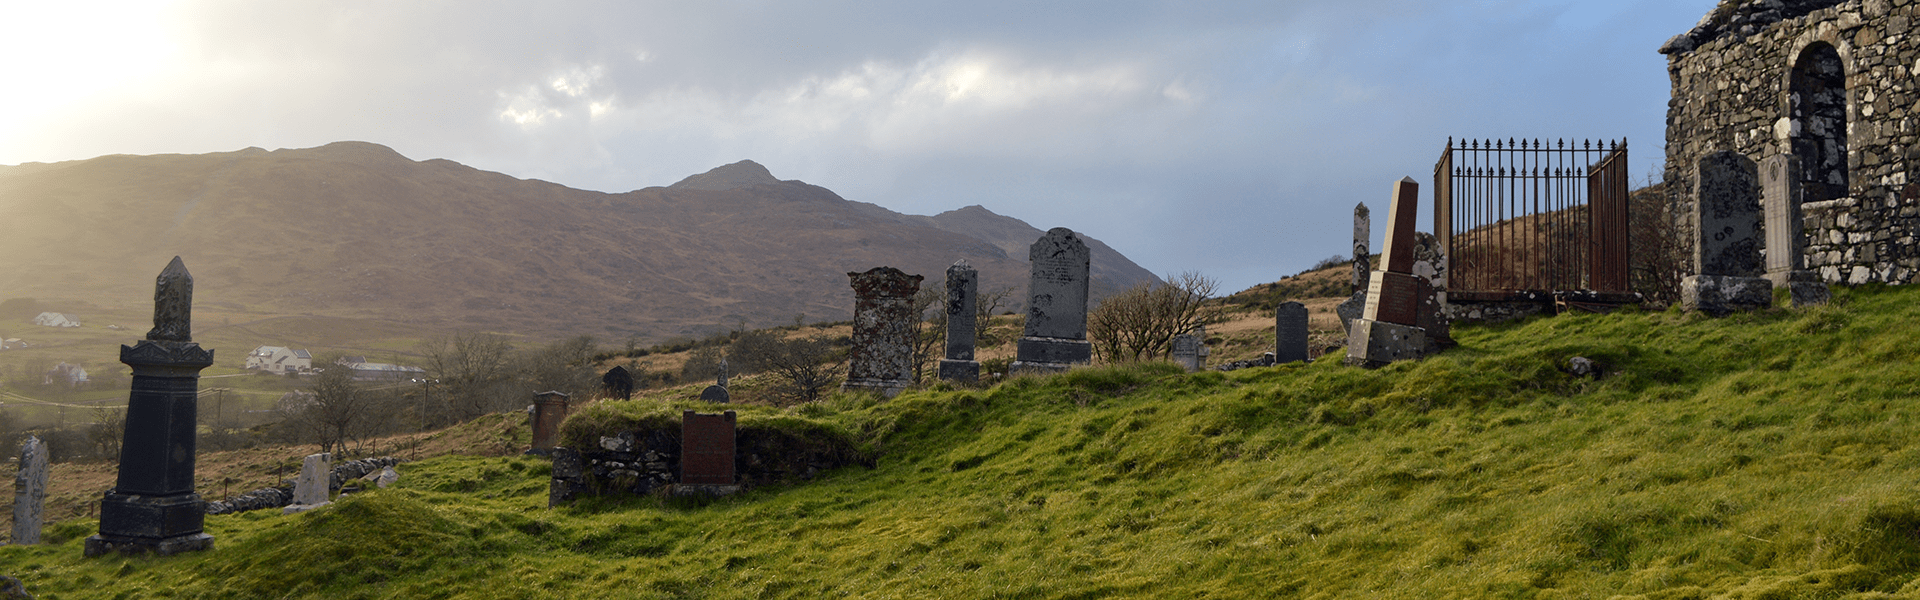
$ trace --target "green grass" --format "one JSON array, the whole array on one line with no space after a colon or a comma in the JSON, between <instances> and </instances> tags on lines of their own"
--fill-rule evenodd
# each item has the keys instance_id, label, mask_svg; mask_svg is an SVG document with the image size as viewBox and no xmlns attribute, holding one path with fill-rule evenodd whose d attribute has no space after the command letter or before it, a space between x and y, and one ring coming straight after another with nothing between
<instances>
[{"instance_id":1,"label":"green grass","mask_svg":"<svg viewBox=\"0 0 1920 600\"><path fill-rule=\"evenodd\" d=\"M1453 330L1461 348L1428 360L1370 371L1320 363L1189 375L1167 365L1085 369L1047 378L1016 378L987 389L933 388L881 402L850 395L791 409L743 408L742 418L813 423L847 435L879 456L878 467L833 470L812 482L699 503L658 498L593 499L560 509L545 508L547 466L531 458L443 457L402 466L401 484L291 518L266 512L208 518L214 551L173 557L82 559L79 546L92 521L62 523L48 546L0 548L0 571L21 577L38 598L188 597L325 598L808 598L821 596L983 598L1229 597L1372 598L1920 598L1920 344L1920 287L1839 290L1836 306L1709 319L1675 312L1578 315ZM643 420L678 407L637 403L595 418ZM1605 363L1604 378L1577 378L1561 369L1575 355Z\"/></svg>"}]
</instances>

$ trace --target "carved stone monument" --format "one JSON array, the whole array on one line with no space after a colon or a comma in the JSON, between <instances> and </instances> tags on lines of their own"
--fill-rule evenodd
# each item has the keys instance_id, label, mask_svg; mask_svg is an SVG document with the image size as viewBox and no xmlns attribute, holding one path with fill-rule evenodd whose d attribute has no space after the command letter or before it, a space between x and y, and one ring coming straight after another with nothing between
<instances>
[{"instance_id":1,"label":"carved stone monument","mask_svg":"<svg viewBox=\"0 0 1920 600\"><path fill-rule=\"evenodd\" d=\"M1053 228L1030 246L1031 274L1024 335L1018 342L1016 361L1009 366L1014 371L1045 372L1062 372L1072 365L1090 363L1092 356L1092 345L1086 339L1086 324L1090 278L1090 255L1087 245L1069 228Z\"/></svg>"},{"instance_id":2,"label":"carved stone monument","mask_svg":"<svg viewBox=\"0 0 1920 600\"><path fill-rule=\"evenodd\" d=\"M602 376L602 387L607 397L630 401L635 385L635 380L630 372L622 366L615 366Z\"/></svg>"},{"instance_id":3,"label":"carved stone monument","mask_svg":"<svg viewBox=\"0 0 1920 600\"><path fill-rule=\"evenodd\" d=\"M944 358L939 363L939 378L948 381L973 382L979 378L979 362L975 360L977 293L977 272L963 260L948 268L946 276L946 304L945 308L947 323Z\"/></svg>"},{"instance_id":4,"label":"carved stone monument","mask_svg":"<svg viewBox=\"0 0 1920 600\"><path fill-rule=\"evenodd\" d=\"M49 469L46 445L36 437L30 436L22 446L19 463L19 469L14 482L13 523L11 539L13 544L30 545L39 543L44 516L44 506L48 483Z\"/></svg>"},{"instance_id":5,"label":"carved stone monument","mask_svg":"<svg viewBox=\"0 0 1920 600\"><path fill-rule=\"evenodd\" d=\"M877 267L862 273L848 273L856 298L848 376L841 389L874 391L891 398L913 383L913 300L923 279L921 275L909 275L891 267Z\"/></svg>"},{"instance_id":6,"label":"carved stone monument","mask_svg":"<svg viewBox=\"0 0 1920 600\"><path fill-rule=\"evenodd\" d=\"M127 410L116 486L105 493L100 510L99 533L85 540L84 555L92 557L114 552L132 553L153 552L164 555L211 548L214 539L203 531L205 502L194 490L198 377L201 370L213 364L213 352L191 341L192 277L176 256L156 279L154 328L133 347L122 346L120 361L132 367L133 375Z\"/></svg>"},{"instance_id":7,"label":"carved stone monument","mask_svg":"<svg viewBox=\"0 0 1920 600\"><path fill-rule=\"evenodd\" d=\"M1830 290L1816 273L1805 268L1804 245L1804 222L1801 207L1803 197L1799 156L1788 152L1766 158L1759 166L1764 217L1766 277L1775 288L1787 288L1794 307L1823 304L1830 300Z\"/></svg>"},{"instance_id":8,"label":"carved stone monument","mask_svg":"<svg viewBox=\"0 0 1920 600\"><path fill-rule=\"evenodd\" d=\"M1718 316L1737 311L1764 308L1772 304L1772 282L1760 276L1765 272L1760 251L1763 242L1759 209L1758 169L1753 161L1734 151L1719 151L1700 158L1696 166L1695 187L1696 238L1692 260L1693 274L1682 279L1681 302L1684 308Z\"/></svg>"},{"instance_id":9,"label":"carved stone monument","mask_svg":"<svg viewBox=\"0 0 1920 600\"><path fill-rule=\"evenodd\" d=\"M673 489L674 495L723 495L740 491L740 486L736 484L736 436L737 432L736 413L730 410L720 414L702 414L688 410L683 412L681 471L679 482Z\"/></svg>"},{"instance_id":10,"label":"carved stone monument","mask_svg":"<svg viewBox=\"0 0 1920 600\"><path fill-rule=\"evenodd\" d=\"M1171 353L1173 361L1181 366L1189 373L1195 372L1201 369L1201 355L1202 339L1197 335L1190 333L1176 334L1171 342Z\"/></svg>"},{"instance_id":11,"label":"carved stone monument","mask_svg":"<svg viewBox=\"0 0 1920 600\"><path fill-rule=\"evenodd\" d=\"M1355 206L1353 227L1352 296L1335 307L1336 313L1341 320L1343 330L1350 331L1352 320L1361 317L1364 310L1368 288L1370 284L1371 258L1369 251L1370 235L1370 212L1363 202Z\"/></svg>"},{"instance_id":12,"label":"carved stone monument","mask_svg":"<svg viewBox=\"0 0 1920 600\"><path fill-rule=\"evenodd\" d=\"M1290 301L1280 304L1276 309L1276 341L1273 364L1280 364L1292 362L1303 362L1308 360L1309 316L1306 306L1298 302Z\"/></svg>"},{"instance_id":13,"label":"carved stone monument","mask_svg":"<svg viewBox=\"0 0 1920 600\"><path fill-rule=\"evenodd\" d=\"M1418 184L1409 177L1395 183L1382 259L1382 270L1371 274L1363 317L1353 320L1348 330L1347 363L1356 365L1377 366L1400 360L1420 359L1424 356L1427 344L1425 332L1419 326L1419 300L1425 280L1410 274L1414 263L1416 238L1414 229L1417 212Z\"/></svg>"},{"instance_id":14,"label":"carved stone monument","mask_svg":"<svg viewBox=\"0 0 1920 600\"><path fill-rule=\"evenodd\" d=\"M304 457L301 473L296 480L291 504L283 508L283 514L293 514L315 509L331 503L330 499L332 470L330 462L332 455L325 453L317 453Z\"/></svg>"},{"instance_id":15,"label":"carved stone monument","mask_svg":"<svg viewBox=\"0 0 1920 600\"><path fill-rule=\"evenodd\" d=\"M532 427L532 442L528 453L545 454L557 445L560 437L560 426L568 415L570 407L570 395L557 391L547 391L536 394Z\"/></svg>"}]
</instances>

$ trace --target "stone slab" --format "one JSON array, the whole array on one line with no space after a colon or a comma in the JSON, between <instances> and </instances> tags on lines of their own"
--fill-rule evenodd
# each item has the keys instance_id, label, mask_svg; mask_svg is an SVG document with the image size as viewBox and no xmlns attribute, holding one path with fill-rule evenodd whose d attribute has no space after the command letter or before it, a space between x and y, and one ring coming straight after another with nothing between
<instances>
[{"instance_id":1,"label":"stone slab","mask_svg":"<svg viewBox=\"0 0 1920 600\"><path fill-rule=\"evenodd\" d=\"M1201 367L1200 351L1201 347L1201 340L1193 334L1176 334L1171 343L1171 355L1174 362L1180 365L1189 373L1198 371Z\"/></svg>"},{"instance_id":2,"label":"stone slab","mask_svg":"<svg viewBox=\"0 0 1920 600\"><path fill-rule=\"evenodd\" d=\"M104 535L153 540L159 540L201 532L206 504L198 494L190 494L167 496L145 496L125 494L109 491L102 500L100 531Z\"/></svg>"},{"instance_id":3,"label":"stone slab","mask_svg":"<svg viewBox=\"0 0 1920 600\"><path fill-rule=\"evenodd\" d=\"M1693 274L1704 276L1758 277L1765 272L1760 251L1764 242L1759 204L1758 169L1754 162L1743 155L1730 151L1719 151L1700 158L1696 166L1695 184L1697 235L1693 260Z\"/></svg>"},{"instance_id":4,"label":"stone slab","mask_svg":"<svg viewBox=\"0 0 1920 600\"><path fill-rule=\"evenodd\" d=\"M1791 304L1795 307L1803 307L1827 304L1831 299L1831 291L1827 283L1821 282L1788 282L1787 287Z\"/></svg>"},{"instance_id":5,"label":"stone slab","mask_svg":"<svg viewBox=\"0 0 1920 600\"><path fill-rule=\"evenodd\" d=\"M946 275L946 300L945 313L947 322L944 359L955 361L971 361L975 358L977 306L977 285L978 273L963 260L948 268Z\"/></svg>"},{"instance_id":6,"label":"stone slab","mask_svg":"<svg viewBox=\"0 0 1920 600\"><path fill-rule=\"evenodd\" d=\"M1419 321L1420 291L1424 280L1409 274L1382 271L1372 273L1365 307L1362 315L1364 319L1417 327Z\"/></svg>"},{"instance_id":7,"label":"stone slab","mask_svg":"<svg viewBox=\"0 0 1920 600\"><path fill-rule=\"evenodd\" d=\"M1029 298L1024 333L1026 337L1084 340L1086 336L1086 317L1088 305L1090 278L1090 250L1076 233L1066 228L1052 228L1030 246L1030 266ZM1020 360L1028 361L1042 360L1021 355Z\"/></svg>"},{"instance_id":8,"label":"stone slab","mask_svg":"<svg viewBox=\"0 0 1920 600\"><path fill-rule=\"evenodd\" d=\"M883 388L904 387L913 383L913 331L914 315L912 300L919 290L922 276L910 275L891 267L877 267L862 273L848 273L855 298L855 308L848 362L848 381L842 388L861 387L854 382L883 381Z\"/></svg>"},{"instance_id":9,"label":"stone slab","mask_svg":"<svg viewBox=\"0 0 1920 600\"><path fill-rule=\"evenodd\" d=\"M1424 331L1417 327L1363 319L1355 320L1348 339L1348 352L1346 362L1351 365L1375 367L1402 360L1417 360L1424 357L1427 343Z\"/></svg>"},{"instance_id":10,"label":"stone slab","mask_svg":"<svg viewBox=\"0 0 1920 600\"><path fill-rule=\"evenodd\" d=\"M1772 282L1762 277L1747 277L1698 275L1683 278L1681 284L1681 305L1686 310L1696 311L1715 316L1722 316L1733 312L1763 309L1772 306Z\"/></svg>"},{"instance_id":11,"label":"stone slab","mask_svg":"<svg viewBox=\"0 0 1920 600\"><path fill-rule=\"evenodd\" d=\"M1803 255L1804 243L1801 184L1798 177L1800 170L1799 158L1792 154L1780 154L1765 159L1758 168L1761 182L1764 223L1766 273L1771 274L1803 270L1805 261Z\"/></svg>"},{"instance_id":12,"label":"stone slab","mask_svg":"<svg viewBox=\"0 0 1920 600\"><path fill-rule=\"evenodd\" d=\"M48 450L46 444L34 436L29 436L22 446L19 462L19 468L14 481L13 523L11 539L13 544L30 545L39 543L44 519L44 508L49 476Z\"/></svg>"},{"instance_id":13,"label":"stone slab","mask_svg":"<svg viewBox=\"0 0 1920 600\"><path fill-rule=\"evenodd\" d=\"M720 414L702 414L689 410L683 412L681 474L679 483L689 485L734 485L736 481L736 413L730 410Z\"/></svg>"},{"instance_id":14,"label":"stone slab","mask_svg":"<svg viewBox=\"0 0 1920 600\"><path fill-rule=\"evenodd\" d=\"M136 538L104 534L100 534L88 537L84 542L83 555L90 558L115 553L126 555L149 553L164 556L186 552L208 550L213 547L214 538L210 534L194 533L174 537L157 539Z\"/></svg>"},{"instance_id":15,"label":"stone slab","mask_svg":"<svg viewBox=\"0 0 1920 600\"><path fill-rule=\"evenodd\" d=\"M1308 360L1309 318L1308 309L1299 302L1290 301L1280 304L1276 309L1276 342L1273 361L1275 365L1292 362L1303 362Z\"/></svg>"},{"instance_id":16,"label":"stone slab","mask_svg":"<svg viewBox=\"0 0 1920 600\"><path fill-rule=\"evenodd\" d=\"M1352 296L1338 304L1334 309L1341 321L1343 332L1350 331L1352 320L1364 317L1367 294L1368 294L1367 285L1362 285Z\"/></svg>"},{"instance_id":17,"label":"stone slab","mask_svg":"<svg viewBox=\"0 0 1920 600\"><path fill-rule=\"evenodd\" d=\"M943 359L938 362L939 378L944 381L967 382L972 382L979 380L980 362L971 360L959 360Z\"/></svg>"}]
</instances>

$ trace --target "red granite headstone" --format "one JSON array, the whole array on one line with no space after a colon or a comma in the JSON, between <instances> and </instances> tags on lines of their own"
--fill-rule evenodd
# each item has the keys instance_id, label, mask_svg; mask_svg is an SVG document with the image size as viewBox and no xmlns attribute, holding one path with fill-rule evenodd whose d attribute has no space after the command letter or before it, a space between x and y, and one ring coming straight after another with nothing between
<instances>
[{"instance_id":1,"label":"red granite headstone","mask_svg":"<svg viewBox=\"0 0 1920 600\"><path fill-rule=\"evenodd\" d=\"M558 391L549 391L536 394L532 433L532 448L538 450L550 450L558 444L560 426L569 411L569 395Z\"/></svg>"},{"instance_id":2,"label":"red granite headstone","mask_svg":"<svg viewBox=\"0 0 1920 600\"><path fill-rule=\"evenodd\" d=\"M683 412L681 468L681 483L691 485L731 485L735 483L736 412L730 410L720 414L701 414L688 410Z\"/></svg>"},{"instance_id":3,"label":"red granite headstone","mask_svg":"<svg viewBox=\"0 0 1920 600\"><path fill-rule=\"evenodd\" d=\"M1417 325L1419 300L1422 279L1410 274L1391 272L1375 272L1370 274L1370 282L1363 317L1370 320L1403 325Z\"/></svg>"},{"instance_id":4,"label":"red granite headstone","mask_svg":"<svg viewBox=\"0 0 1920 600\"><path fill-rule=\"evenodd\" d=\"M1410 273L1414 262L1415 233L1419 184L1407 176L1394 184L1392 203L1389 212L1382 257L1382 269L1393 273Z\"/></svg>"}]
</instances>

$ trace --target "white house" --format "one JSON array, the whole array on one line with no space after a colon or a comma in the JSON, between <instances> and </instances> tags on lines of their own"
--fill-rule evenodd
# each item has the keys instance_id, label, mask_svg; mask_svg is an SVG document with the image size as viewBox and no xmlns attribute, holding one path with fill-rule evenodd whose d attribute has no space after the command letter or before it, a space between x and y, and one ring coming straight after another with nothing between
<instances>
[{"instance_id":1,"label":"white house","mask_svg":"<svg viewBox=\"0 0 1920 600\"><path fill-rule=\"evenodd\" d=\"M87 372L78 365L62 362L55 366L43 375L43 384L53 384L58 383L72 386L76 386L87 383L89 379Z\"/></svg>"},{"instance_id":2,"label":"white house","mask_svg":"<svg viewBox=\"0 0 1920 600\"><path fill-rule=\"evenodd\" d=\"M382 363L365 362L363 357L346 357L336 363L350 370L355 381L403 381L425 377L425 372L422 368Z\"/></svg>"},{"instance_id":3,"label":"white house","mask_svg":"<svg viewBox=\"0 0 1920 600\"><path fill-rule=\"evenodd\" d=\"M312 356L307 350L273 346L261 346L252 351L247 357L245 368L282 374L309 371L312 367Z\"/></svg>"},{"instance_id":4,"label":"white house","mask_svg":"<svg viewBox=\"0 0 1920 600\"><path fill-rule=\"evenodd\" d=\"M55 327L79 327L80 324L76 316L67 314L51 312L43 312L33 319L33 324L42 326Z\"/></svg>"}]
</instances>

